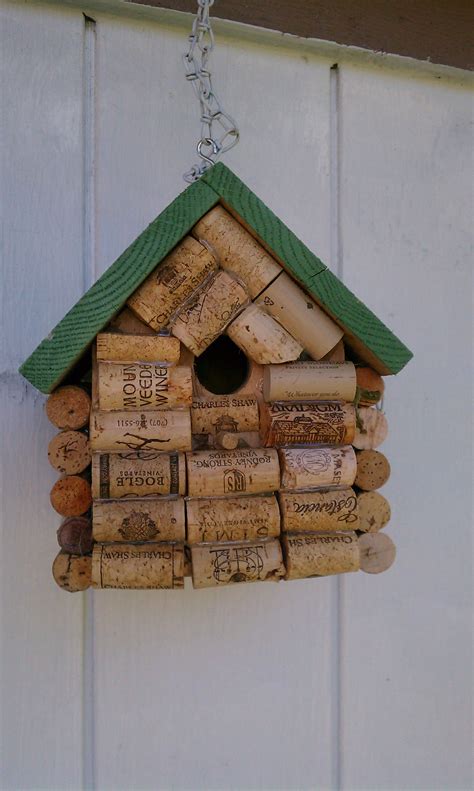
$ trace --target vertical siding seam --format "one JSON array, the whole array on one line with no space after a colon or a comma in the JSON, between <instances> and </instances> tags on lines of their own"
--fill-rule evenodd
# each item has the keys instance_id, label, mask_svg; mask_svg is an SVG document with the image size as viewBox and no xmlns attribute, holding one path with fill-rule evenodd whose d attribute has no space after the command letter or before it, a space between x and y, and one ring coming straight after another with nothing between
<instances>
[{"instance_id":1,"label":"vertical siding seam","mask_svg":"<svg viewBox=\"0 0 474 791\"><path fill-rule=\"evenodd\" d=\"M83 195L82 210L83 240L83 288L86 292L96 279L96 184L96 22L84 14L83 57L83 105L82 124L83 146ZM89 590L83 594L82 700L82 756L83 788L91 791L96 787L95 776L95 722L94 625L94 606L93 591Z\"/></svg>"},{"instance_id":2,"label":"vertical siding seam","mask_svg":"<svg viewBox=\"0 0 474 791\"><path fill-rule=\"evenodd\" d=\"M95 226L96 164L96 22L88 16L84 15L83 60L83 261L84 291L88 290L96 279L96 257L95 252L96 230Z\"/></svg>"},{"instance_id":3,"label":"vertical siding seam","mask_svg":"<svg viewBox=\"0 0 474 791\"><path fill-rule=\"evenodd\" d=\"M337 62L329 70L329 167L330 195L330 254L331 268L339 278L343 280L342 240L340 218L340 120L340 97L339 70ZM343 587L341 575L337 575L331 582L332 588L331 626L332 644L332 682L331 686L332 740L332 783L334 791L338 791L342 788L343 776L342 724L343 705L342 696L342 621Z\"/></svg>"}]
</instances>

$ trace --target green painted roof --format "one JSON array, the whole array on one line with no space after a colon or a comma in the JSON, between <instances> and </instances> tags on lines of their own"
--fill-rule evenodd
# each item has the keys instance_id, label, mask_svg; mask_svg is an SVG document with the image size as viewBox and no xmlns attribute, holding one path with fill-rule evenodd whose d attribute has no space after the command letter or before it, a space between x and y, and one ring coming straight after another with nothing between
<instances>
[{"instance_id":1,"label":"green painted roof","mask_svg":"<svg viewBox=\"0 0 474 791\"><path fill-rule=\"evenodd\" d=\"M19 372L43 393L50 393L64 378L79 360L98 334L113 318L141 283L192 228L215 204L221 203L255 235L285 268L332 317L344 328L346 340L365 361L384 374L397 374L413 355L408 348L359 300L331 272L227 167L219 163L177 197L134 241L64 317L23 364Z\"/></svg>"}]
</instances>

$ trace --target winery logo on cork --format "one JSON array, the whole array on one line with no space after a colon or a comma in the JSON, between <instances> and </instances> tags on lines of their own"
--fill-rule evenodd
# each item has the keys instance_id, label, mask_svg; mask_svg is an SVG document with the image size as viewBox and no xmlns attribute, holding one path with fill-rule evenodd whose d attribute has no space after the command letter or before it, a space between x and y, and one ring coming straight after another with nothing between
<instances>
[{"instance_id":1,"label":"winery logo on cork","mask_svg":"<svg viewBox=\"0 0 474 791\"><path fill-rule=\"evenodd\" d=\"M130 515L122 520L122 525L119 532L124 540L133 542L148 541L154 538L158 535L159 531L155 522L147 512L133 511Z\"/></svg>"},{"instance_id":2,"label":"winery logo on cork","mask_svg":"<svg viewBox=\"0 0 474 791\"><path fill-rule=\"evenodd\" d=\"M273 440L277 443L284 444L306 443L337 444L343 442L345 436L344 413L339 404L329 403L313 404L310 411L304 406L296 404L273 404L273 414L278 416L273 420L271 428Z\"/></svg>"},{"instance_id":3,"label":"winery logo on cork","mask_svg":"<svg viewBox=\"0 0 474 791\"><path fill-rule=\"evenodd\" d=\"M330 469L331 459L331 454L323 450L318 451L306 451L302 452L300 458L301 462L301 466L306 472L314 474L323 473Z\"/></svg>"},{"instance_id":4,"label":"winery logo on cork","mask_svg":"<svg viewBox=\"0 0 474 791\"><path fill-rule=\"evenodd\" d=\"M216 433L221 432L229 432L233 433L238 432L238 421L228 415L222 415L215 421L213 423Z\"/></svg>"},{"instance_id":5,"label":"winery logo on cork","mask_svg":"<svg viewBox=\"0 0 474 791\"><path fill-rule=\"evenodd\" d=\"M189 272L187 271L177 271L175 267L169 264L161 266L157 273L156 280L172 292L177 290L187 279Z\"/></svg>"},{"instance_id":6,"label":"winery logo on cork","mask_svg":"<svg viewBox=\"0 0 474 791\"><path fill-rule=\"evenodd\" d=\"M213 576L217 582L236 582L251 581L257 579L264 566L264 561L262 555L264 549L264 545L247 547L243 546L228 547L210 550L213 557Z\"/></svg>"},{"instance_id":7,"label":"winery logo on cork","mask_svg":"<svg viewBox=\"0 0 474 791\"><path fill-rule=\"evenodd\" d=\"M239 469L229 469L224 472L224 492L229 493L241 493L246 491L246 477Z\"/></svg>"},{"instance_id":8,"label":"winery logo on cork","mask_svg":"<svg viewBox=\"0 0 474 791\"><path fill-rule=\"evenodd\" d=\"M357 498L353 494L349 496L338 497L336 492L333 498L318 502L299 502L297 498L293 502L293 511L295 515L304 516L310 514L316 515L321 514L336 515L339 522L352 523L358 521L357 506Z\"/></svg>"}]
</instances>

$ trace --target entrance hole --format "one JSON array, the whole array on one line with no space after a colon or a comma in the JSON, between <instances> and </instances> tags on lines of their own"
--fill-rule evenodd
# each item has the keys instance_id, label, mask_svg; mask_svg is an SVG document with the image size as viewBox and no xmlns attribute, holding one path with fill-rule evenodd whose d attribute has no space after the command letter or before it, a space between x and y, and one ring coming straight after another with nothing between
<instances>
[{"instance_id":1,"label":"entrance hole","mask_svg":"<svg viewBox=\"0 0 474 791\"><path fill-rule=\"evenodd\" d=\"M200 383L211 393L221 395L234 393L247 381L249 374L249 361L244 353L227 335L220 335L195 361L194 366L196 375Z\"/></svg>"}]
</instances>

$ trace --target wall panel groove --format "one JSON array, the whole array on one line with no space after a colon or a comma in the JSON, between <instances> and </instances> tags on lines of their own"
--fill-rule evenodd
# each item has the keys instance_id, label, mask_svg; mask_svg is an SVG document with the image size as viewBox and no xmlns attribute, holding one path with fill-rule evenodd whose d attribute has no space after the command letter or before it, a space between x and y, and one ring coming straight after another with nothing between
<instances>
[{"instance_id":1,"label":"wall panel groove","mask_svg":"<svg viewBox=\"0 0 474 791\"><path fill-rule=\"evenodd\" d=\"M329 75L330 84L329 105L329 130L330 140L329 144L330 220L330 238L331 242L330 255L331 269L343 281L343 264L340 216L341 202L340 197L340 125L341 121L340 92L340 72L338 64L334 63L330 68ZM339 791L341 784L343 759L342 730L343 707L341 681L342 641L342 607L341 588L343 581L337 577L331 581L333 601L331 611L333 651L333 682L331 691L333 712L333 773L332 790Z\"/></svg>"},{"instance_id":2,"label":"wall panel groove","mask_svg":"<svg viewBox=\"0 0 474 791\"><path fill-rule=\"evenodd\" d=\"M90 17L83 14L83 115L82 119L83 135L83 210L82 214L83 230L83 291L87 291L97 278L96 245L96 168L97 134L96 114L97 96L96 50L97 46L96 21ZM83 682L82 698L83 710L83 786L87 791L95 789L95 690L94 655L95 636L94 631L94 593L90 590L83 594L83 664L82 668Z\"/></svg>"}]
</instances>

